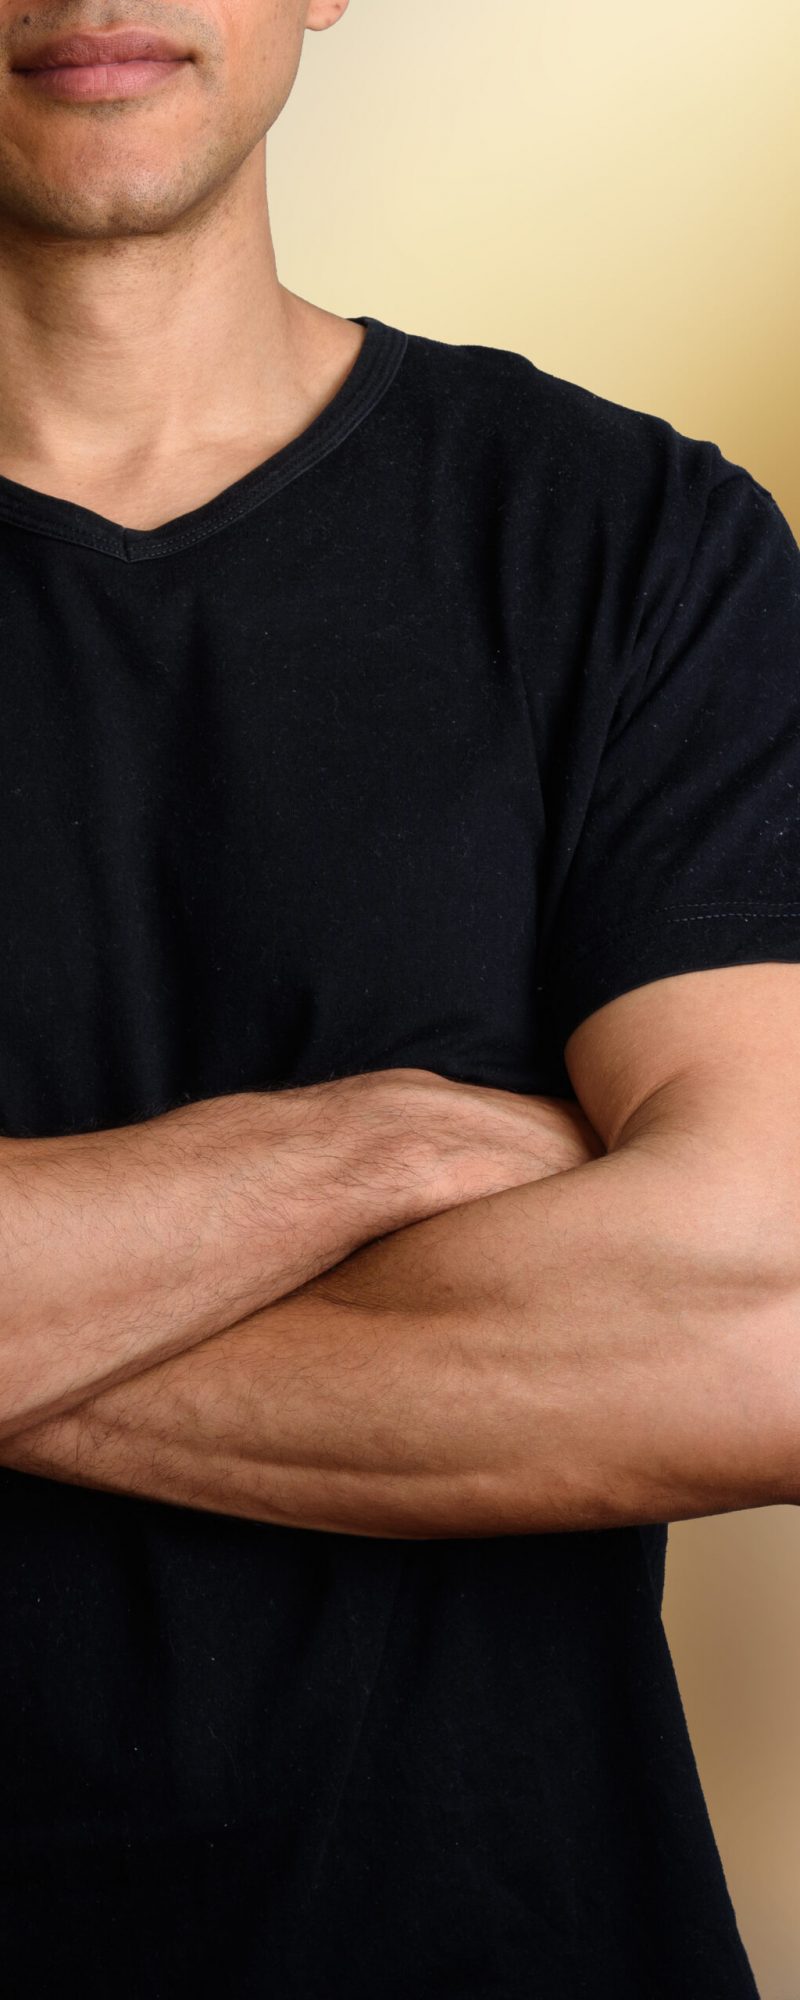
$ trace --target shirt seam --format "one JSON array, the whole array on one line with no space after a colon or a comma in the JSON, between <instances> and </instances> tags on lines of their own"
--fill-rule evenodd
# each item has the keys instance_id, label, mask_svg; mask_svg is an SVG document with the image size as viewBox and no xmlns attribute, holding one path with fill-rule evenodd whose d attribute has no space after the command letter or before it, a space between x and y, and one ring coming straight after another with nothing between
<instances>
[{"instance_id":1,"label":"shirt seam","mask_svg":"<svg viewBox=\"0 0 800 2000\"><path fill-rule=\"evenodd\" d=\"M75 522L46 521L13 493L0 497L0 520L21 531L131 563L184 554L226 529L237 525L308 471L316 468L361 427L376 410L395 381L409 347L408 333L377 321L381 331L381 346L336 421L331 413L329 433L325 442L307 432L284 448L293 457L283 467L276 463L279 454L245 477L254 479L251 492L226 505L224 495L217 495L191 513L215 509L206 521L173 533L166 523L162 540L160 529L137 531L120 526L118 538ZM329 412L324 410L308 431L316 432Z\"/></svg>"},{"instance_id":2,"label":"shirt seam","mask_svg":"<svg viewBox=\"0 0 800 2000\"><path fill-rule=\"evenodd\" d=\"M643 918L614 925L593 939L590 943L560 962L560 969L565 971L587 958L601 952L610 940L619 940L634 933L638 936L657 928L663 923L687 923L732 917L745 918L752 916L790 917L800 915L800 901L776 904L769 899L725 899L727 907L721 909L713 905L691 903L660 906Z\"/></svg>"},{"instance_id":3,"label":"shirt seam","mask_svg":"<svg viewBox=\"0 0 800 2000\"><path fill-rule=\"evenodd\" d=\"M723 460L723 469L712 480L705 494L701 518L677 589L657 634L651 641L647 655L641 665L634 663L621 691L607 733L602 755L614 746L645 698L665 648L669 646L672 628L685 604L686 595L700 554L714 499L728 486L742 481L757 485L746 467L728 467ZM633 693L634 707L620 726L619 713ZM657 548L658 533L650 551L651 561ZM634 641L634 657L638 648L638 641ZM719 454L719 447L714 446L714 451Z\"/></svg>"}]
</instances>

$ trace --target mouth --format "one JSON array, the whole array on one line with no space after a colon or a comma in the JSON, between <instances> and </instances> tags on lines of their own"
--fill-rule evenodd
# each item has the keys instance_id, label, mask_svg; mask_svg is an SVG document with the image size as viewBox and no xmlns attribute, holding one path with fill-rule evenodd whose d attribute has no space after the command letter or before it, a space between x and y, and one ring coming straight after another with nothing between
<instances>
[{"instance_id":1,"label":"mouth","mask_svg":"<svg viewBox=\"0 0 800 2000\"><path fill-rule=\"evenodd\" d=\"M130 60L112 63L53 65L14 71L22 85L48 98L79 103L137 98L163 88L191 66L191 58L180 57L175 59L147 60Z\"/></svg>"},{"instance_id":2,"label":"mouth","mask_svg":"<svg viewBox=\"0 0 800 2000\"><path fill-rule=\"evenodd\" d=\"M131 62L172 62L192 59L191 52L164 37L136 29L121 29L105 35L76 31L69 35L43 43L27 52L23 51L12 66L16 73L29 74L45 69L65 68L114 67Z\"/></svg>"},{"instance_id":3,"label":"mouth","mask_svg":"<svg viewBox=\"0 0 800 2000\"><path fill-rule=\"evenodd\" d=\"M164 88L195 60L192 54L166 38L136 29L122 29L106 35L79 32L42 44L21 56L12 69L24 86L35 90L38 95L67 102L86 103L137 98Z\"/></svg>"}]
</instances>

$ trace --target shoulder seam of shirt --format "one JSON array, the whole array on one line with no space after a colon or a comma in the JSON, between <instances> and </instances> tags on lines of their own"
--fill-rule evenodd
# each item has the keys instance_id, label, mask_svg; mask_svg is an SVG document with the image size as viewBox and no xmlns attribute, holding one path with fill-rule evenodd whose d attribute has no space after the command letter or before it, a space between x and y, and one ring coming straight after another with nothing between
<instances>
[{"instance_id":1,"label":"shoulder seam of shirt","mask_svg":"<svg viewBox=\"0 0 800 2000\"><path fill-rule=\"evenodd\" d=\"M748 469L723 463L722 471L711 483L706 494L701 517L693 543L675 595L656 636L651 643L649 655L641 670L640 679L640 693L643 693L657 657L667 638L672 624L682 604L687 585L694 569L707 524L712 499L725 487L737 481L745 480L750 486L759 486ZM608 735L608 745L613 740L615 729L613 724ZM720 447L714 443L714 450L722 457Z\"/></svg>"}]
</instances>

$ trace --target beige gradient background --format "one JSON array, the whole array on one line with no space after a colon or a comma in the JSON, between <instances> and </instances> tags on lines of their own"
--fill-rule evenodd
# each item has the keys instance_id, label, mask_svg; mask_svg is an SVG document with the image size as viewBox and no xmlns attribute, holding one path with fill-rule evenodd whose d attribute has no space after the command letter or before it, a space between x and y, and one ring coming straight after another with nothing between
<instances>
[{"instance_id":1,"label":"beige gradient background","mask_svg":"<svg viewBox=\"0 0 800 2000\"><path fill-rule=\"evenodd\" d=\"M294 291L342 315L368 313L413 332L522 351L543 368L621 403L664 416L683 433L713 440L773 493L800 540L799 274L800 0L671 0L669 7L617 0L352 0L346 17L327 33L309 33L291 101L268 140L268 194L279 276ZM664 1616L697 1761L739 1923L763 2000L800 2000L800 1511L786 1506L676 1524L670 1530Z\"/></svg>"}]
</instances>

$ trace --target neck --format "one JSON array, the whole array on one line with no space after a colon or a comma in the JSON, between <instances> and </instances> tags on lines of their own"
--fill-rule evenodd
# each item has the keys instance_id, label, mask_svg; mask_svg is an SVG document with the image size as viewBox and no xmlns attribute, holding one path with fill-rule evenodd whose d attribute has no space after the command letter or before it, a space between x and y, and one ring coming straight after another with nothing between
<instances>
[{"instance_id":1,"label":"neck","mask_svg":"<svg viewBox=\"0 0 800 2000\"><path fill-rule=\"evenodd\" d=\"M97 242L0 235L0 460L77 472L100 467L127 469L165 464L196 450L222 449L254 435L277 438L302 421L314 392L322 323L345 324L289 292L278 281L267 206L263 152L257 152L232 185L230 208L193 216L186 233Z\"/></svg>"}]
</instances>

